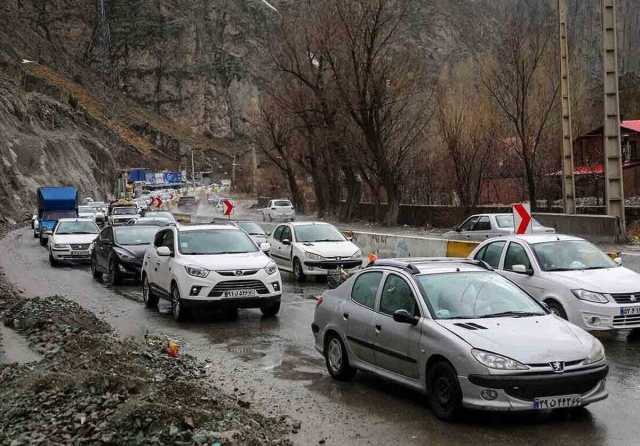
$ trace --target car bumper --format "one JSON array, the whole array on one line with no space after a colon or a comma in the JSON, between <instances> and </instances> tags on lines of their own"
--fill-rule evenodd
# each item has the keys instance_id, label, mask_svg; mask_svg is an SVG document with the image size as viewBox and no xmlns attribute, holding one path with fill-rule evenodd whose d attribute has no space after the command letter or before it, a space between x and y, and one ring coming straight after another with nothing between
<instances>
[{"instance_id":1,"label":"car bumper","mask_svg":"<svg viewBox=\"0 0 640 446\"><path fill-rule=\"evenodd\" d=\"M229 305L234 305L241 308L249 306L254 308L271 303L277 298L279 300L282 293L282 283L280 275L278 273L268 276L264 273L251 276L247 276L243 279L236 279L233 277L217 277L213 280L194 278L191 280L183 280L180 286L181 297L193 304L202 303ZM256 290L255 294L251 296L233 297L227 297L224 292L230 290ZM229 287L222 284L238 281L246 282L245 285Z\"/></svg>"},{"instance_id":2,"label":"car bumper","mask_svg":"<svg viewBox=\"0 0 640 446\"><path fill-rule=\"evenodd\" d=\"M613 303L605 304L599 304L582 301L581 300L569 314L569 320L587 331L601 331L619 329L625 329L640 328L640 314L630 315L625 316L622 312L624 308L636 307L640 307L640 304L617 304Z\"/></svg>"},{"instance_id":3,"label":"car bumper","mask_svg":"<svg viewBox=\"0 0 640 446\"><path fill-rule=\"evenodd\" d=\"M362 260L345 260L337 261L333 260L327 261L313 261L305 260L303 263L303 271L305 275L322 275L326 276L326 275L342 266L342 268L348 272L351 272L360 269L362 266Z\"/></svg>"},{"instance_id":4,"label":"car bumper","mask_svg":"<svg viewBox=\"0 0 640 446\"><path fill-rule=\"evenodd\" d=\"M536 398L569 396L580 395L579 407L603 400L608 396L605 384L606 377L608 373L608 366L604 365L596 368L567 372L561 374L529 375L471 375L467 377L458 377L463 395L463 405L468 408L488 410L522 411L550 409L554 407L541 407L534 402Z\"/></svg>"},{"instance_id":5,"label":"car bumper","mask_svg":"<svg viewBox=\"0 0 640 446\"><path fill-rule=\"evenodd\" d=\"M81 251L81 254L72 255L71 250L56 250L52 249L51 252L53 258L58 261L75 262L91 262L91 251L87 250L85 251Z\"/></svg>"},{"instance_id":6,"label":"car bumper","mask_svg":"<svg viewBox=\"0 0 640 446\"><path fill-rule=\"evenodd\" d=\"M142 261L138 262L127 262L120 259L118 265L120 274L122 274L131 277L140 278L142 270Z\"/></svg>"},{"instance_id":7,"label":"car bumper","mask_svg":"<svg viewBox=\"0 0 640 446\"><path fill-rule=\"evenodd\" d=\"M227 307L238 308L258 308L272 305L280 303L281 299L281 295L279 294L265 297L253 298L232 298L211 300L195 299L190 298L182 300L185 307L212 307L223 308Z\"/></svg>"}]
</instances>

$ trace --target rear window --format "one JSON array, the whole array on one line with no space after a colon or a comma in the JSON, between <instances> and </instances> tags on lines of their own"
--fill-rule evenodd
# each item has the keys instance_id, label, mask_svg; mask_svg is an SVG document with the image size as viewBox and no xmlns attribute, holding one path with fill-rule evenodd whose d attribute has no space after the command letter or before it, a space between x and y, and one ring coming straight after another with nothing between
<instances>
[{"instance_id":1,"label":"rear window","mask_svg":"<svg viewBox=\"0 0 640 446\"><path fill-rule=\"evenodd\" d=\"M274 201L273 205L277 207L291 207L292 205L290 201L286 200L277 200L279 201Z\"/></svg>"}]
</instances>

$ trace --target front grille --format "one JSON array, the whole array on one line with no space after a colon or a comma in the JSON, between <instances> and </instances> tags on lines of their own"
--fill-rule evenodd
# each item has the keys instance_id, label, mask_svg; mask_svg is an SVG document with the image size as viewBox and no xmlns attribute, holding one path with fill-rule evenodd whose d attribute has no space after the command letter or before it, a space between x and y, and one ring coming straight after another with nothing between
<instances>
[{"instance_id":1,"label":"front grille","mask_svg":"<svg viewBox=\"0 0 640 446\"><path fill-rule=\"evenodd\" d=\"M567 361L563 362L565 367L569 367L577 365L584 361L584 359L578 359L580 360ZM531 364L527 364L528 366L533 367L550 367L550 363L535 363Z\"/></svg>"},{"instance_id":2,"label":"front grille","mask_svg":"<svg viewBox=\"0 0 640 446\"><path fill-rule=\"evenodd\" d=\"M249 290L253 289L259 294L268 294L269 292L264 283L259 280L235 280L233 281L224 281L219 283L213 288L209 294L210 297L218 297L222 295L224 291L237 290Z\"/></svg>"},{"instance_id":3,"label":"front grille","mask_svg":"<svg viewBox=\"0 0 640 446\"><path fill-rule=\"evenodd\" d=\"M621 304L627 304L640 303L640 291L636 293L631 293L611 294L616 303Z\"/></svg>"},{"instance_id":4,"label":"front grille","mask_svg":"<svg viewBox=\"0 0 640 446\"><path fill-rule=\"evenodd\" d=\"M70 244L71 249L74 250L85 250L89 249L90 244L88 243L84 244Z\"/></svg>"},{"instance_id":5,"label":"front grille","mask_svg":"<svg viewBox=\"0 0 640 446\"><path fill-rule=\"evenodd\" d=\"M640 315L628 315L626 316L614 316L613 321L613 327L625 327L636 326L640 325Z\"/></svg>"},{"instance_id":6,"label":"front grille","mask_svg":"<svg viewBox=\"0 0 640 446\"><path fill-rule=\"evenodd\" d=\"M257 273L259 271L257 270L232 270L228 271L217 271L217 273L223 276L236 276L236 277L253 275ZM240 273L242 274L237 274Z\"/></svg>"},{"instance_id":7,"label":"front grille","mask_svg":"<svg viewBox=\"0 0 640 446\"><path fill-rule=\"evenodd\" d=\"M602 378L599 376L591 376L586 378L563 381L557 381L546 382L542 381L534 383L530 383L506 388L505 392L513 397L524 400L533 400L534 398L564 395L581 395L586 393L598 385Z\"/></svg>"}]
</instances>

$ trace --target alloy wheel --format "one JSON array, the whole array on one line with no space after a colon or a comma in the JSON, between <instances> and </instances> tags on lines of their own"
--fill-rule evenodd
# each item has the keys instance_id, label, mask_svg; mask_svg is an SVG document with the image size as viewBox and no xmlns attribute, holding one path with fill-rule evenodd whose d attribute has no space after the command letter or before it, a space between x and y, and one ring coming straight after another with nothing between
<instances>
[{"instance_id":1,"label":"alloy wheel","mask_svg":"<svg viewBox=\"0 0 640 446\"><path fill-rule=\"evenodd\" d=\"M329 343L328 348L328 358L329 364L332 369L335 373L339 373L342 367L343 360L342 347L339 340L337 338L333 338Z\"/></svg>"}]
</instances>

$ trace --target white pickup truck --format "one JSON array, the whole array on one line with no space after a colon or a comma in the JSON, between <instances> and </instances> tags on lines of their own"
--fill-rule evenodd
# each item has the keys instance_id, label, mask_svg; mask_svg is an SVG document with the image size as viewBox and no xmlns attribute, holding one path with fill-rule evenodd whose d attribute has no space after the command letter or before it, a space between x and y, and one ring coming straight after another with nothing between
<instances>
[{"instance_id":1,"label":"white pickup truck","mask_svg":"<svg viewBox=\"0 0 640 446\"><path fill-rule=\"evenodd\" d=\"M294 221L296 217L294 208L290 200L286 199L274 199L276 200L271 200L266 208L261 209L263 221Z\"/></svg>"}]
</instances>

